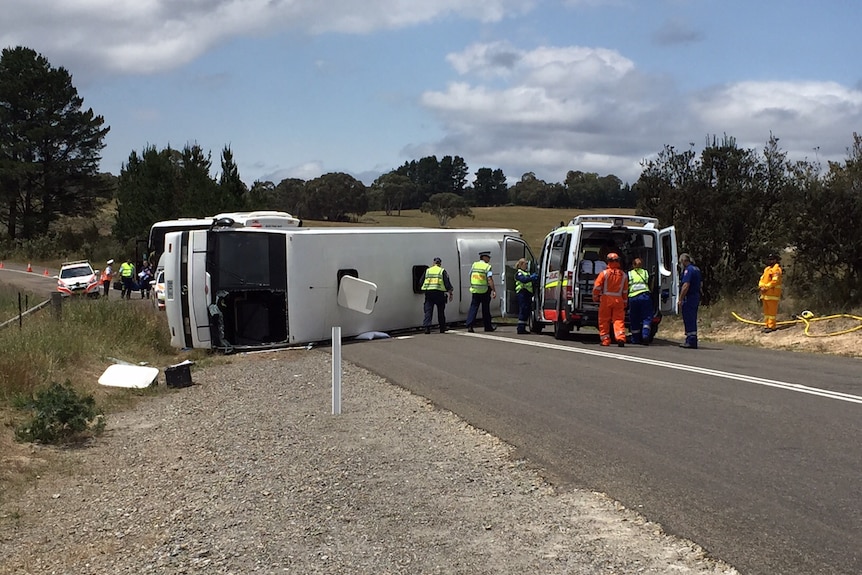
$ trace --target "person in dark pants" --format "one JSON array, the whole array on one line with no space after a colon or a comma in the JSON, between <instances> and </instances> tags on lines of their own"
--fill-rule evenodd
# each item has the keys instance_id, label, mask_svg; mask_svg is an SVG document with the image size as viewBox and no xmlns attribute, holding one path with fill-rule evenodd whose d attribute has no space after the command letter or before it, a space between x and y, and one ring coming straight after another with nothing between
<instances>
[{"instance_id":1,"label":"person in dark pants","mask_svg":"<svg viewBox=\"0 0 862 575\"><path fill-rule=\"evenodd\" d=\"M643 262L641 258L634 258L632 268L628 273L628 285L629 293L628 300L631 337L631 342L635 344L647 345L650 343L652 323L654 312L654 307L649 287L649 274L643 267Z\"/></svg>"},{"instance_id":2,"label":"person in dark pants","mask_svg":"<svg viewBox=\"0 0 862 575\"><path fill-rule=\"evenodd\" d=\"M700 298L701 280L701 272L686 252L679 256L679 263L683 270L681 279L678 306L682 314L685 331L685 342L680 344L680 348L693 349L698 349L697 316Z\"/></svg>"},{"instance_id":3,"label":"person in dark pants","mask_svg":"<svg viewBox=\"0 0 862 575\"><path fill-rule=\"evenodd\" d=\"M480 305L482 309L482 316L485 331L491 332L497 329L491 324L490 305L491 300L497 297L490 262L491 257L489 250L479 253L479 260L472 264L470 280L470 291L472 295L471 303L466 322L468 332L474 332L473 327Z\"/></svg>"},{"instance_id":4,"label":"person in dark pants","mask_svg":"<svg viewBox=\"0 0 862 575\"><path fill-rule=\"evenodd\" d=\"M121 294L121 299L130 299L131 293L135 288L135 266L131 264L129 258L120 265L119 272L123 287Z\"/></svg>"},{"instance_id":5,"label":"person in dark pants","mask_svg":"<svg viewBox=\"0 0 862 575\"><path fill-rule=\"evenodd\" d=\"M106 299L109 295L111 287L111 283L113 279L113 267L114 260L112 259L107 260L105 268L101 271L101 282L103 286L103 294Z\"/></svg>"},{"instance_id":6,"label":"person in dark pants","mask_svg":"<svg viewBox=\"0 0 862 575\"><path fill-rule=\"evenodd\" d=\"M430 333L434 309L436 306L440 333L445 333L446 329L445 308L447 301L447 292L449 303L453 298L453 288L448 273L441 265L443 261L438 257L434 257L432 266L426 269L421 290L425 293L423 326L426 334Z\"/></svg>"},{"instance_id":7,"label":"person in dark pants","mask_svg":"<svg viewBox=\"0 0 862 575\"><path fill-rule=\"evenodd\" d=\"M537 277L536 273L530 274L528 270L528 263L526 259L520 258L516 264L515 269L515 288L519 309L517 329L517 334L525 334L529 333L528 327L532 308L533 291L534 283Z\"/></svg>"}]
</instances>

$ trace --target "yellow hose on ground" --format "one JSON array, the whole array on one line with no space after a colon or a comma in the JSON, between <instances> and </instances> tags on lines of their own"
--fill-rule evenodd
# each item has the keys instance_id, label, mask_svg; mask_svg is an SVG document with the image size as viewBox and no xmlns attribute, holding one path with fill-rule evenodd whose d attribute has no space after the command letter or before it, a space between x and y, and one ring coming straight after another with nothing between
<instances>
[{"instance_id":1,"label":"yellow hose on ground","mask_svg":"<svg viewBox=\"0 0 862 575\"><path fill-rule=\"evenodd\" d=\"M802 323L805 324L804 334L809 337L827 337L840 335L850 333L862 329L862 317L849 314L835 314L827 316L816 317L810 312L803 312L792 320L776 321L777 326L787 325L786 326ZM811 334L809 331L812 322L830 320L839 318L855 319L861 323L857 326L849 329L823 334ZM754 325L764 325L766 323L747 319L741 317L735 312L731 312L734 318L741 322Z\"/></svg>"}]
</instances>

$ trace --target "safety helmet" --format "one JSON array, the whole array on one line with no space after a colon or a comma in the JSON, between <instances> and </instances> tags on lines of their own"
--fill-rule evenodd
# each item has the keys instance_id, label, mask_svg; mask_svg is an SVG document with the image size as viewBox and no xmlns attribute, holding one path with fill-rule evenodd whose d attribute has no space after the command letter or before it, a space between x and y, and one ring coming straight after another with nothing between
<instances>
[{"instance_id":1,"label":"safety helmet","mask_svg":"<svg viewBox=\"0 0 862 575\"><path fill-rule=\"evenodd\" d=\"M610 252L606 257L607 262L615 261L619 261L620 259L618 254L613 252Z\"/></svg>"}]
</instances>

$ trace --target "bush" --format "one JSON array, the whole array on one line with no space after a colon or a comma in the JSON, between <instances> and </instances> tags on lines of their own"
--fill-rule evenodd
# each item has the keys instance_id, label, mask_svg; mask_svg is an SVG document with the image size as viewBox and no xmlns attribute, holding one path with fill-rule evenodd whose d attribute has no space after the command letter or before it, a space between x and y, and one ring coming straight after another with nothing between
<instances>
[{"instance_id":1,"label":"bush","mask_svg":"<svg viewBox=\"0 0 862 575\"><path fill-rule=\"evenodd\" d=\"M66 443L85 438L90 435L100 435L104 429L105 421L102 411L96 407L95 401L92 395L82 396L75 391L68 380L65 384L54 383L46 390L38 392L31 398L23 398L16 401L16 407L33 411L33 419L15 428L16 438L20 441L38 442L48 444Z\"/></svg>"}]
</instances>

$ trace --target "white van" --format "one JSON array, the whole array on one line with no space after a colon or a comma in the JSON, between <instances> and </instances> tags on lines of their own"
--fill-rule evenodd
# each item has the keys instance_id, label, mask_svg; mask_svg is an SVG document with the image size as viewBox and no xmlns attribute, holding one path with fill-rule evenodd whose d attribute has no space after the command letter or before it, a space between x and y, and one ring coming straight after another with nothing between
<instances>
[{"instance_id":1,"label":"white van","mask_svg":"<svg viewBox=\"0 0 862 575\"><path fill-rule=\"evenodd\" d=\"M534 300L534 308L531 326L532 332L539 333L546 327L551 327L556 338L563 339L574 329L598 326L598 303L592 300L593 281L605 265L605 256L614 251L620 256L623 269L628 271L634 258L640 257L650 278L649 286L655 306L652 335L656 333L663 314L677 313L678 290L677 245L674 227L659 228L657 218L622 215L581 215L572 219L570 223L552 230L545 238L540 258L537 263L539 278Z\"/></svg>"}]
</instances>

